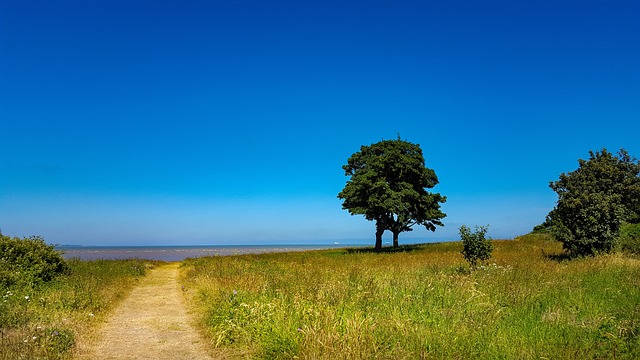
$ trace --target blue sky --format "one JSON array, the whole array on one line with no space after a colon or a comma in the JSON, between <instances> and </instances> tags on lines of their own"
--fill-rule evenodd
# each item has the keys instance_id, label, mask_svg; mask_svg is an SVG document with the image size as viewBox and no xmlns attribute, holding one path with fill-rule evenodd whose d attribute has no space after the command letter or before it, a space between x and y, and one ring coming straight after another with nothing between
<instances>
[{"instance_id":1,"label":"blue sky","mask_svg":"<svg viewBox=\"0 0 640 360\"><path fill-rule=\"evenodd\" d=\"M434 233L418 230L400 236L400 242L455 240L459 225L490 225L489 235L499 239L523 234L542 221L557 199L547 185L562 172L574 170L590 150L623 148L640 157L640 2L634 1L188 1L48 1L0 0L0 227L4 233L17 236L40 235L51 243L97 245L237 244L324 243L373 240L374 225L341 209L337 195L347 180L340 166L362 145L398 136L422 146L428 167L434 169L441 183L433 190L447 196L445 226Z\"/></svg>"}]
</instances>

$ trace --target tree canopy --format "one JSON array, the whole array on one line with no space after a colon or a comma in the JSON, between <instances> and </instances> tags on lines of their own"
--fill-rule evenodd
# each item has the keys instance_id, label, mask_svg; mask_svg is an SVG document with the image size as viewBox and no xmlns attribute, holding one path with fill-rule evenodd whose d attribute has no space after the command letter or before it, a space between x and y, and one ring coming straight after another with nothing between
<instances>
[{"instance_id":1,"label":"tree canopy","mask_svg":"<svg viewBox=\"0 0 640 360\"><path fill-rule=\"evenodd\" d=\"M564 249L574 255L588 255L600 252L607 252L613 249L621 226L624 222L635 223L640 222L640 163L622 148L616 156L605 149L599 152L590 151L590 157L587 161L580 158L578 170L561 174L559 180L550 183L550 188L558 194L557 206L548 214L545 224L559 241L563 242Z\"/></svg>"},{"instance_id":2,"label":"tree canopy","mask_svg":"<svg viewBox=\"0 0 640 360\"><path fill-rule=\"evenodd\" d=\"M437 193L431 193L426 190L434 187L439 182L434 170L426 167L424 157L420 145L399 139L396 140L383 140L368 146L364 146L350 157L347 164L343 166L346 176L351 176L344 188L337 196L344 201L342 207L353 215L363 215L367 220L376 222L376 250L382 249L382 234L388 229L394 236L394 246L398 246L398 237L401 232L410 231L414 225L420 225L434 232L437 226L444 226L440 220L446 216L440 209L440 204L445 202L447 198Z\"/></svg>"}]
</instances>

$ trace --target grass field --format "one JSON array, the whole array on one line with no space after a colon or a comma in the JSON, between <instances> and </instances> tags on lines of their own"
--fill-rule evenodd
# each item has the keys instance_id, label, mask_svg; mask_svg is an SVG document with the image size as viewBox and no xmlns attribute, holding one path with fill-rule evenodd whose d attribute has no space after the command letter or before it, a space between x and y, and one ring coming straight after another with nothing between
<instances>
[{"instance_id":1,"label":"grass field","mask_svg":"<svg viewBox=\"0 0 640 360\"><path fill-rule=\"evenodd\" d=\"M495 249L491 260L472 273L462 259L460 242L403 247L400 251L377 254L365 250L345 249L282 254L249 255L192 259L183 262L183 284L204 332L220 358L295 358L325 359L418 358L450 359L485 358L490 359L593 358L640 358L640 260L619 254L572 260L562 259L560 244L540 235L529 235L515 240L494 241Z\"/></svg>"},{"instance_id":2,"label":"grass field","mask_svg":"<svg viewBox=\"0 0 640 360\"><path fill-rule=\"evenodd\" d=\"M139 260L81 261L72 260L68 262L69 267L68 272L47 283L0 289L0 359L66 359L72 357L76 348L84 342L89 341L96 324L137 282L152 262Z\"/></svg>"},{"instance_id":3,"label":"grass field","mask_svg":"<svg viewBox=\"0 0 640 360\"><path fill-rule=\"evenodd\" d=\"M561 244L541 235L528 235L514 240L494 241L493 258L472 272L460 253L461 242L407 246L375 254L369 249L347 249L188 259L181 264L183 292L217 358L246 358L369 359L373 358L482 359L601 358L640 359L640 258L619 254L569 260L562 254ZM80 261L68 261L68 271L49 282L0 289L0 359L68 359L94 340L96 327L138 282L155 262L138 260Z\"/></svg>"}]
</instances>

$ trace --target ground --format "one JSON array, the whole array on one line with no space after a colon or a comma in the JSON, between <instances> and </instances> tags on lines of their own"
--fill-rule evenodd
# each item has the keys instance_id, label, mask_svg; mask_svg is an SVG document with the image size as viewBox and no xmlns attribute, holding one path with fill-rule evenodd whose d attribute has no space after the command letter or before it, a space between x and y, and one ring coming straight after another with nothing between
<instances>
[{"instance_id":1,"label":"ground","mask_svg":"<svg viewBox=\"0 0 640 360\"><path fill-rule=\"evenodd\" d=\"M191 325L191 319L185 306L178 280L178 263L158 267L150 271L143 282L115 309L112 315L98 331L97 341L80 354L79 359L211 359L206 350L204 341Z\"/></svg>"}]
</instances>

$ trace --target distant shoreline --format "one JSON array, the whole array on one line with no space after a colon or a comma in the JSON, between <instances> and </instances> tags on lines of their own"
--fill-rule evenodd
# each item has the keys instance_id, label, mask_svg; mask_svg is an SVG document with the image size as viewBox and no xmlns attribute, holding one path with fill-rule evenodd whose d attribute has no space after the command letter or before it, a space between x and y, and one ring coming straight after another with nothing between
<instances>
[{"instance_id":1,"label":"distant shoreline","mask_svg":"<svg viewBox=\"0 0 640 360\"><path fill-rule=\"evenodd\" d=\"M62 251L64 258L69 259L76 258L82 260L111 260L137 258L142 259L168 261L181 261L187 258L191 258L207 256L223 256L247 254L255 254L273 252L289 252L351 247L361 247L366 245L360 244L339 244L305 245L188 245L182 246L178 245L172 246L77 246L79 245L69 246L61 245L56 247L56 249Z\"/></svg>"}]
</instances>

